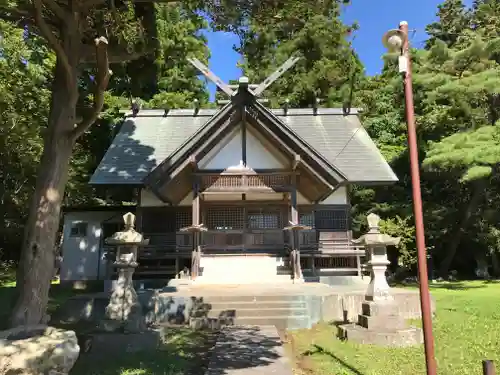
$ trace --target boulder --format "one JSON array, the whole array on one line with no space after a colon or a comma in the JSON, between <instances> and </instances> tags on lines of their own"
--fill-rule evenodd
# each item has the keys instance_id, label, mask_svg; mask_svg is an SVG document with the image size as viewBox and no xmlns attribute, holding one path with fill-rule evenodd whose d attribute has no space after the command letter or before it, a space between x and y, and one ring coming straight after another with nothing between
<instances>
[{"instance_id":1,"label":"boulder","mask_svg":"<svg viewBox=\"0 0 500 375\"><path fill-rule=\"evenodd\" d=\"M78 358L80 350L75 332L59 329L44 325L36 325L34 326L24 326L4 331L0 331L0 374L46 375L61 374L68 374Z\"/></svg>"}]
</instances>

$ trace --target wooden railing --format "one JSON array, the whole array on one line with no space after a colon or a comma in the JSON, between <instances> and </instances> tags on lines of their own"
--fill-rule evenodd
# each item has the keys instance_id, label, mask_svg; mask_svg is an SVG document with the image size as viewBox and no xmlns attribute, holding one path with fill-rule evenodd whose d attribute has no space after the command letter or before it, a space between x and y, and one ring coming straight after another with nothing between
<instances>
[{"instance_id":1,"label":"wooden railing","mask_svg":"<svg viewBox=\"0 0 500 375\"><path fill-rule=\"evenodd\" d=\"M139 248L138 255L138 259L154 259L171 258L173 254L186 252L191 253L193 246L193 238L191 234L186 232L178 232L176 233L144 233L144 238L149 240L149 244ZM103 251L113 255L116 250L116 246L103 245Z\"/></svg>"},{"instance_id":2,"label":"wooden railing","mask_svg":"<svg viewBox=\"0 0 500 375\"><path fill-rule=\"evenodd\" d=\"M202 251L212 252L217 251L231 252L250 251L291 251L291 233L278 229L254 229L252 230L211 230L202 233L201 241ZM305 230L298 233L301 253L305 254L324 254L335 257L358 256L365 256L363 247L355 245L345 236L332 234L328 232L319 233L315 230ZM138 257L144 259L162 259L171 258L181 253L190 253L193 248L193 238L191 233L185 232L175 233L145 233L144 238L149 239L149 244L140 248ZM104 245L103 249L108 252L113 253L116 247Z\"/></svg>"},{"instance_id":3,"label":"wooden railing","mask_svg":"<svg viewBox=\"0 0 500 375\"><path fill-rule=\"evenodd\" d=\"M205 251L214 251L218 250L223 251L237 251L266 250L271 251L283 250L285 246L284 239L284 235L282 230L231 230L223 231L213 230L202 233L202 249Z\"/></svg>"}]
</instances>

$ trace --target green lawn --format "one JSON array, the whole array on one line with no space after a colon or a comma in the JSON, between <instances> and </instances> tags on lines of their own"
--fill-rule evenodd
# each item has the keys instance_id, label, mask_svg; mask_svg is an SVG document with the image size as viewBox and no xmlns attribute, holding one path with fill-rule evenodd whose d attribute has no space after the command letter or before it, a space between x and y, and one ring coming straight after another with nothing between
<instances>
[{"instance_id":1,"label":"green lawn","mask_svg":"<svg viewBox=\"0 0 500 375\"><path fill-rule=\"evenodd\" d=\"M69 375L204 375L209 358L210 348L214 345L216 334L202 331L195 331L185 328L164 329L162 343L157 351L122 355L118 357L106 357L102 359L82 354ZM10 278L0 279L0 330L7 328L9 314L14 300L15 292L15 282ZM49 313L59 306L63 301L77 293L88 293L88 290L75 290L55 284L51 286L49 308Z\"/></svg>"},{"instance_id":2,"label":"green lawn","mask_svg":"<svg viewBox=\"0 0 500 375\"><path fill-rule=\"evenodd\" d=\"M439 375L482 375L481 364L482 359L492 359L500 365L500 283L476 282L446 283L432 286L432 292L437 304L437 311L433 326L434 332ZM297 331L288 335L287 346L295 364L297 375L368 375L425 374L425 365L422 347L402 349L387 349L370 346L363 346L341 341L336 338L337 329L334 325L320 324L310 330ZM166 330L165 341L157 352L126 355L118 359L109 359L104 362L87 360L82 356L71 373L73 375L192 375L203 374L202 369L206 366L208 350L214 342L214 335L202 332L196 332L186 329ZM12 285L0 285L0 322L5 322L14 290ZM51 291L50 309L54 308L62 301L76 292L54 285Z\"/></svg>"},{"instance_id":3,"label":"green lawn","mask_svg":"<svg viewBox=\"0 0 500 375\"><path fill-rule=\"evenodd\" d=\"M437 310L433 326L439 375L482 375L481 360L486 359L496 360L498 370L500 363L500 283L476 282L444 284L432 286L432 292L437 304ZM366 375L425 374L425 361L422 347L403 349L387 349L371 346L363 346L341 341L336 338L337 327L322 323L313 329L295 332L289 336L289 350L294 353L294 361L297 367L297 374L331 375Z\"/></svg>"},{"instance_id":4,"label":"green lawn","mask_svg":"<svg viewBox=\"0 0 500 375\"><path fill-rule=\"evenodd\" d=\"M96 360L91 357L87 357L86 354L82 354L69 375L204 375L208 364L210 349L215 343L215 334L204 331L194 331L187 328L173 328L164 330L162 343L157 351L131 354L125 354L119 357Z\"/></svg>"}]
</instances>

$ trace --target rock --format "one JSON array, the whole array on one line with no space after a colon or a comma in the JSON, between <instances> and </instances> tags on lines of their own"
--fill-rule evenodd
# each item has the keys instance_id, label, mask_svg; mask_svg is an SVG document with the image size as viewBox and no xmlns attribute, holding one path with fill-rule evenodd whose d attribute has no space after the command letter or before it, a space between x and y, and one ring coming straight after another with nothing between
<instances>
[{"instance_id":1,"label":"rock","mask_svg":"<svg viewBox=\"0 0 500 375\"><path fill-rule=\"evenodd\" d=\"M20 327L4 331L0 331L0 374L17 374L30 375L53 374L68 374L78 358L80 350L75 332L59 329L44 325L37 325L33 326Z\"/></svg>"}]
</instances>

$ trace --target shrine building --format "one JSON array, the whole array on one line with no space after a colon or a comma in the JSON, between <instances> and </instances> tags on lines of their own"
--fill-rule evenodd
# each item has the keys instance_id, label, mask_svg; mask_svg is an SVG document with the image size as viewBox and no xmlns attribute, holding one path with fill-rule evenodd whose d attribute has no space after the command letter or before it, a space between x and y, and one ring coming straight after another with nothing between
<instances>
[{"instance_id":1,"label":"shrine building","mask_svg":"<svg viewBox=\"0 0 500 375\"><path fill-rule=\"evenodd\" d=\"M130 112L89 182L94 185L133 187L139 189L137 204L133 207L102 207L84 210L67 209L64 214L62 249L61 281L105 279L110 277L104 238L115 230L121 229L122 215L131 210L137 217L136 229L148 239L150 244L139 249L139 266L134 275L140 279L169 279L177 277L187 268L192 283L215 284L287 283L319 280L323 277L361 277L364 251L351 243L350 193L352 185L387 185L397 182L396 176L360 122L358 109L346 110L334 108L267 108L258 97L263 88L250 85L243 76L238 86L221 85L230 98L220 108L214 109L136 110Z\"/></svg>"}]
</instances>

